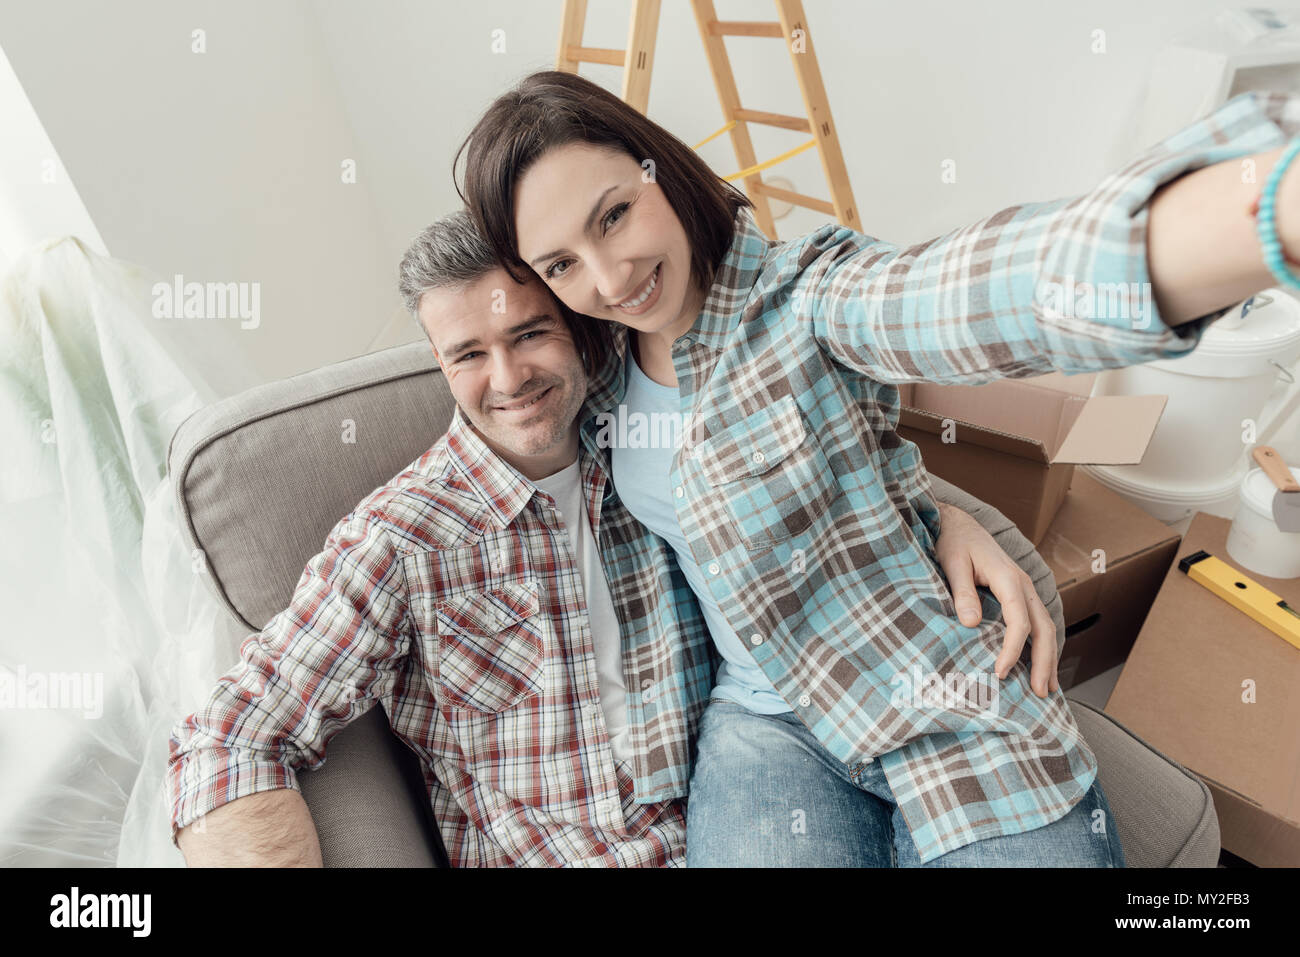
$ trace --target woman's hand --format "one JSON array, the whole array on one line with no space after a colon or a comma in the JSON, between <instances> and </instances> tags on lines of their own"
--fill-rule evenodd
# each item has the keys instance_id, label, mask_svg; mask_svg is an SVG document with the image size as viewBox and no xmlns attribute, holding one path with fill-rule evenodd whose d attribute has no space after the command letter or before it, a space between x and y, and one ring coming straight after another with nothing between
<instances>
[{"instance_id":1,"label":"woman's hand","mask_svg":"<svg viewBox=\"0 0 1300 957\"><path fill-rule=\"evenodd\" d=\"M973 628L982 620L981 605L975 587L981 585L989 588L1001 605L1006 622L1005 644L995 664L996 675L1002 680L1019 658L1026 640L1032 631L1031 652L1032 656L1031 687L1040 698L1058 689L1056 629L1028 574L1008 556L979 522L960 508L938 502L941 514L940 536L936 544L936 557L948 581L961 623Z\"/></svg>"}]
</instances>

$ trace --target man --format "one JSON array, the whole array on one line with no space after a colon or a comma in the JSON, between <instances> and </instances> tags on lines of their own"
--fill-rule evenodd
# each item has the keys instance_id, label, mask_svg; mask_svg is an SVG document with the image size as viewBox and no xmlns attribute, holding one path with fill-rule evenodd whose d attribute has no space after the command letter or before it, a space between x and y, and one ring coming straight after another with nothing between
<instances>
[{"instance_id":1,"label":"man","mask_svg":"<svg viewBox=\"0 0 1300 957\"><path fill-rule=\"evenodd\" d=\"M498 265L465 214L459 212L426 229L403 258L400 289L425 331L457 404L450 427L432 448L343 517L307 567L288 608L242 646L242 661L221 679L206 705L174 727L166 782L171 796L173 838L191 864L317 865L321 862L316 833L297 787L295 767L319 765L330 737L381 701L394 729L420 757L433 810L455 866L531 865L680 866L685 862L685 797L697 727L718 662L692 594L667 547L628 515L608 479L608 452L577 428L594 370L609 347L596 323L579 323L536 279L520 286ZM974 520L953 509L938 551L955 587L973 591L971 573L1000 580L1007 595L1018 569Z\"/></svg>"}]
</instances>

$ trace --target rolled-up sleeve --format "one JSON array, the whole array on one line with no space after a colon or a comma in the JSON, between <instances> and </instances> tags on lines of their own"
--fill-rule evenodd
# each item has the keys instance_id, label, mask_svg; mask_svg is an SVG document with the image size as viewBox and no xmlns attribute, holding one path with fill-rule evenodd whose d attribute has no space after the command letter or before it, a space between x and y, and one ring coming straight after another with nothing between
<instances>
[{"instance_id":1,"label":"rolled-up sleeve","mask_svg":"<svg viewBox=\"0 0 1300 957\"><path fill-rule=\"evenodd\" d=\"M1053 372L1092 372L1181 356L1195 349L1209 324L1229 311L1231 306L1172 328L1159 316L1151 289L1146 250L1149 202L1159 187L1196 168L1275 149L1300 131L1300 96L1252 91L1237 96L1210 115L1155 145L1081 197L1014 206L924 243L902 248L839 226L827 226L781 248L777 277L800 322L809 322L820 345L841 364L881 382L975 383Z\"/></svg>"},{"instance_id":2,"label":"rolled-up sleeve","mask_svg":"<svg viewBox=\"0 0 1300 957\"><path fill-rule=\"evenodd\" d=\"M294 769L321 764L329 738L390 693L408 650L407 595L400 556L377 513L345 516L330 533L323 550L308 562L288 607L240 645L240 662L221 678L203 707L173 725L164 785L171 809L172 837L203 814L232 801L260 791L280 788L299 789Z\"/></svg>"}]
</instances>

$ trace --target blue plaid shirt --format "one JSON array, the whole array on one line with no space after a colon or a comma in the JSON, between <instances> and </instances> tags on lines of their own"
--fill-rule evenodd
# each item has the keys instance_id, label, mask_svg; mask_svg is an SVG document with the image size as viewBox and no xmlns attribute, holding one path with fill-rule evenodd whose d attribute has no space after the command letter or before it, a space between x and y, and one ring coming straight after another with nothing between
<instances>
[{"instance_id":1,"label":"blue plaid shirt","mask_svg":"<svg viewBox=\"0 0 1300 957\"><path fill-rule=\"evenodd\" d=\"M1001 608L983 588L984 620L976 627L962 626L933 551L941 521L917 447L897 434L901 382L966 383L1123 367L1187 354L1224 309L1171 330L1153 310L1146 259L1147 204L1160 185L1201 166L1276 148L1300 127L1300 97L1250 92L1152 148L1081 197L1015 206L933 240L904 248L831 224L793 241L770 243L745 209L736 218L734 238L693 329L674 343L672 353L689 434L674 458L671 479L680 527L721 609L772 684L828 751L853 769L879 759L923 863L977 840L1036 829L1062 817L1090 788L1098 768L1060 691L1040 700L1030 689L1026 664L1017 664L997 689L996 707L948 701L936 708L899 693L901 676L990 675L1006 634ZM616 412L624 394L625 327L618 326L615 351L597 376L590 408ZM710 693L711 678L698 668L684 684L692 717ZM1075 290L1098 290L1100 310L1075 303ZM583 420L584 443L597 444L599 421ZM630 709L663 706L643 701L629 685Z\"/></svg>"}]
</instances>

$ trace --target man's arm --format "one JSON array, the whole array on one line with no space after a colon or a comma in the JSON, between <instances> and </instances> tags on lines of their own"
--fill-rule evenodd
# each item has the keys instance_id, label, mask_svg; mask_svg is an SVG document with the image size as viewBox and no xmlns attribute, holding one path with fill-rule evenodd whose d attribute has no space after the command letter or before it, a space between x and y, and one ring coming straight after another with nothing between
<instances>
[{"instance_id":1,"label":"man's arm","mask_svg":"<svg viewBox=\"0 0 1300 957\"><path fill-rule=\"evenodd\" d=\"M289 789L278 789L251 794L210 811L177 833L177 843L189 867L323 867L318 837L306 803L299 792Z\"/></svg>"},{"instance_id":2,"label":"man's arm","mask_svg":"<svg viewBox=\"0 0 1300 957\"><path fill-rule=\"evenodd\" d=\"M190 863L320 862L319 842L298 788L295 768L320 766L329 738L390 693L408 652L407 593L401 562L378 510L360 507L332 529L323 550L309 562L287 608L241 645L241 662L220 679L204 707L174 725L165 782L171 803L172 835Z\"/></svg>"}]
</instances>

